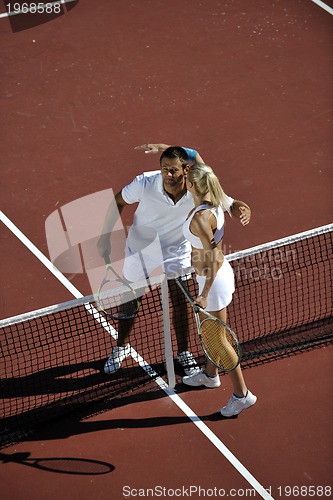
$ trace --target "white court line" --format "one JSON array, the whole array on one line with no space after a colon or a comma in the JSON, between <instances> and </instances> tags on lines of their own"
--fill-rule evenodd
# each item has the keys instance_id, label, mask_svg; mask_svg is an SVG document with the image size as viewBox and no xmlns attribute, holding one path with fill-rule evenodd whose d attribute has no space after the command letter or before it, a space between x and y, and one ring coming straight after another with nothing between
<instances>
[{"instance_id":1,"label":"white court line","mask_svg":"<svg viewBox=\"0 0 333 500\"><path fill-rule=\"evenodd\" d=\"M318 0L310 0L315 3L320 7L332 15L333 15L333 8L332 8L323 2L324 1Z\"/></svg>"},{"instance_id":2,"label":"white court line","mask_svg":"<svg viewBox=\"0 0 333 500\"><path fill-rule=\"evenodd\" d=\"M40 8L48 6L53 6L61 4L71 3L75 1L77 0L60 0L52 2L48 2L44 3L42 2L38 2L38 0L36 0L35 5L40 6ZM25 10L29 10L28 5L23 12L23 10L15 10L8 12L2 13L0 14L0 18L10 17L16 15L22 14L26 14L29 13ZM14 5L15 1L12 2L12 4L9 0L7 3Z\"/></svg>"},{"instance_id":3,"label":"white court line","mask_svg":"<svg viewBox=\"0 0 333 500\"><path fill-rule=\"evenodd\" d=\"M0 211L0 219L15 236L26 246L55 277L60 281L75 298L82 298L83 296L59 270L54 266L50 260L46 258L44 254L20 231L2 211Z\"/></svg>"},{"instance_id":4,"label":"white court line","mask_svg":"<svg viewBox=\"0 0 333 500\"><path fill-rule=\"evenodd\" d=\"M260 496L266 500L274 500L265 489L243 465L214 433L209 428L173 390L169 388L165 381L159 376L155 381L159 386L170 398L177 406L192 422L234 467L243 477L257 492ZM14 224L1 210L0 212L0 219L12 232L52 273L76 298L84 297L62 274ZM149 366L141 357L137 352L133 357L138 361L143 364L145 370L149 370Z\"/></svg>"}]
</instances>

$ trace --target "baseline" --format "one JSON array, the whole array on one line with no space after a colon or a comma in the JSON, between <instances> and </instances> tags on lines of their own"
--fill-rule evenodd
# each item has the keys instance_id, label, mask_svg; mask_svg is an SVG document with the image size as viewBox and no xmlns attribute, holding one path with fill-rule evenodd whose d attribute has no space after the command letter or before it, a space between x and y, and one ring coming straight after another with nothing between
<instances>
[{"instance_id":1,"label":"baseline","mask_svg":"<svg viewBox=\"0 0 333 500\"><path fill-rule=\"evenodd\" d=\"M323 9L329 13L329 14L333 15L333 8L332 8L326 4L321 0L311 0L312 2L316 4Z\"/></svg>"}]
</instances>

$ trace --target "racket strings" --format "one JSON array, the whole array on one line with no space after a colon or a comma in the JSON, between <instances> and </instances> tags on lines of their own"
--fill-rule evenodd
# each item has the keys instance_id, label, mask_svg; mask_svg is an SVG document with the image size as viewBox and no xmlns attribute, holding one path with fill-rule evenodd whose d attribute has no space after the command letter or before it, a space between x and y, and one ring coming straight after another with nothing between
<instances>
[{"instance_id":1,"label":"racket strings","mask_svg":"<svg viewBox=\"0 0 333 500\"><path fill-rule=\"evenodd\" d=\"M118 319L128 319L134 317L138 311L140 304L133 289L117 294L105 294L102 289L100 302L100 306L105 313L113 318Z\"/></svg>"},{"instance_id":2,"label":"racket strings","mask_svg":"<svg viewBox=\"0 0 333 500\"><path fill-rule=\"evenodd\" d=\"M209 357L213 362L215 364L225 371L231 371L236 367L239 361L238 345L236 340L226 327L217 321L208 318L202 321L200 328L201 338L204 349Z\"/></svg>"}]
</instances>

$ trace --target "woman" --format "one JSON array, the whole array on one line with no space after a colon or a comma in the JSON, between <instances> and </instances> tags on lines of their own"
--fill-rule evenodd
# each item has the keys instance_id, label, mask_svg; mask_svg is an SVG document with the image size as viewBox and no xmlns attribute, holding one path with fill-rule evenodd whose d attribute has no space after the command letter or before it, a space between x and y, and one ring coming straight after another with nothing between
<instances>
[{"instance_id":1,"label":"woman","mask_svg":"<svg viewBox=\"0 0 333 500\"><path fill-rule=\"evenodd\" d=\"M183 231L185 236L191 244L192 248L191 258L199 288L199 294L193 302L224 322L227 323L227 307L232 300L232 295L234 291L234 276L233 271L222 250L222 240L224 233L224 212L238 217L244 226L250 222L251 211L248 205L240 201L234 200L226 195L211 167L199 163L192 166L187 174L186 185L187 189L193 195L195 207L189 214L183 226ZM229 373L233 386L233 394L226 406L220 410L223 416L230 417L238 414L245 409L255 404L257 399L247 388L242 373L240 365ZM205 368L193 375L183 377L183 382L190 386L205 386L211 388L220 387L220 382L217 368L208 359Z\"/></svg>"}]
</instances>

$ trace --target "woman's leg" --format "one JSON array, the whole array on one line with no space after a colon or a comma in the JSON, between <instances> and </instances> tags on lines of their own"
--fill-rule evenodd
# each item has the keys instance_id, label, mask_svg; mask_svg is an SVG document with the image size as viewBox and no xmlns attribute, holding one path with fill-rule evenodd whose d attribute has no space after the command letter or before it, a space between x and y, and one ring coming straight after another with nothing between
<instances>
[{"instance_id":1,"label":"woman's leg","mask_svg":"<svg viewBox=\"0 0 333 500\"><path fill-rule=\"evenodd\" d=\"M246 396L247 392L247 388L244 379L240 365L238 365L235 369L230 372L229 373L233 387L233 391L236 396L240 398ZM219 311L211 312L210 313L222 321L222 322L227 323L227 307ZM218 374L218 370L208 359L205 370L208 376L214 376Z\"/></svg>"}]
</instances>

